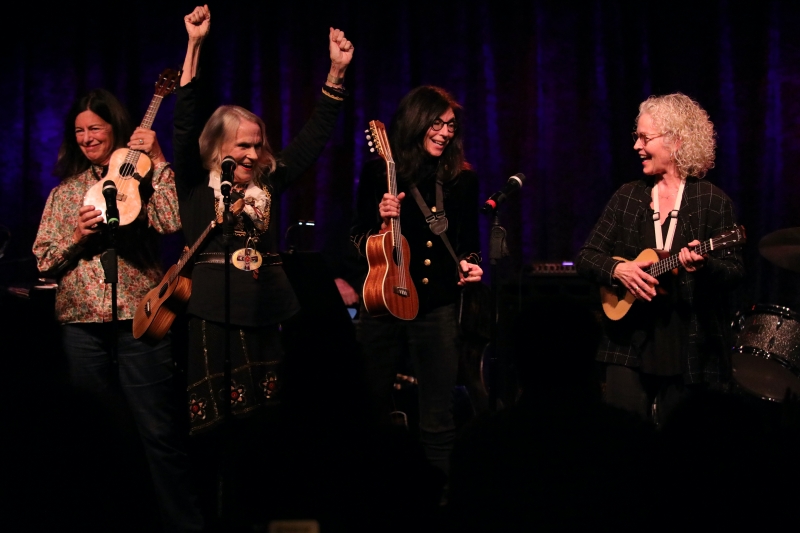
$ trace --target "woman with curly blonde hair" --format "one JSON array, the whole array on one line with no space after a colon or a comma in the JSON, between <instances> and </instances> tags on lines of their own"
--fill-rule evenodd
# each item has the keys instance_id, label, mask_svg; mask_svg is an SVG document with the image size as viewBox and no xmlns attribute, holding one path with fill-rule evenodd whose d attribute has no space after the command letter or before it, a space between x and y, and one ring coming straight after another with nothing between
<instances>
[{"instance_id":1,"label":"woman with curly blonde hair","mask_svg":"<svg viewBox=\"0 0 800 533\"><path fill-rule=\"evenodd\" d=\"M670 152L681 178L692 176L702 179L714 165L716 141L714 127L706 111L690 98L680 93L661 96L652 96L640 104L637 122L645 115L649 117L654 130L664 137L664 143L671 148ZM644 139L637 130L633 135L634 142Z\"/></svg>"},{"instance_id":2,"label":"woman with curly blonde hair","mask_svg":"<svg viewBox=\"0 0 800 533\"><path fill-rule=\"evenodd\" d=\"M701 255L694 249L698 244L736 226L732 202L724 192L703 178L714 165L715 149L715 131L707 112L686 95L675 93L662 96L652 96L640 104L633 139L633 148L640 157L644 176L621 187L612 197L579 254L577 263L578 273L623 295L632 295L637 303L615 320L604 317L604 332L597 358L606 364L605 401L659 424L680 401L699 388L729 379L727 358L730 344L726 339L724 293L744 276L743 264L737 248L728 248ZM636 259L645 248L655 248L660 256L677 255L681 267L677 275L667 274L656 279L645 270L654 262Z\"/></svg>"}]
</instances>

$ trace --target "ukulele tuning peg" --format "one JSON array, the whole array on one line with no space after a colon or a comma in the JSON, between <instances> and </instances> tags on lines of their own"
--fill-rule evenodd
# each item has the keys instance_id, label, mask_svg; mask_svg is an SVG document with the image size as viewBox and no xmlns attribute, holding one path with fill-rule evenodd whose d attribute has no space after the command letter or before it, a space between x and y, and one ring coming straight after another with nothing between
<instances>
[{"instance_id":1,"label":"ukulele tuning peg","mask_svg":"<svg viewBox=\"0 0 800 533\"><path fill-rule=\"evenodd\" d=\"M374 148L370 148L370 152L373 153L375 152L375 149Z\"/></svg>"},{"instance_id":2,"label":"ukulele tuning peg","mask_svg":"<svg viewBox=\"0 0 800 533\"><path fill-rule=\"evenodd\" d=\"M364 132L364 133L369 134L369 129L365 129Z\"/></svg>"},{"instance_id":3,"label":"ukulele tuning peg","mask_svg":"<svg viewBox=\"0 0 800 533\"><path fill-rule=\"evenodd\" d=\"M371 141L369 141L368 144L368 146L373 146L374 143Z\"/></svg>"}]
</instances>

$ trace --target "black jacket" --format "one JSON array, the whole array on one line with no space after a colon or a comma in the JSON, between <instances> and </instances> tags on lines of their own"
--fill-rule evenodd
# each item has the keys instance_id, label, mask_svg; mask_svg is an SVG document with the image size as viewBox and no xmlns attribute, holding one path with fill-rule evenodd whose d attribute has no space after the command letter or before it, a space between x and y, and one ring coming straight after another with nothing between
<instances>
[{"instance_id":1,"label":"black jacket","mask_svg":"<svg viewBox=\"0 0 800 533\"><path fill-rule=\"evenodd\" d=\"M400 220L402 234L409 243L410 253L409 269L420 300L420 315L431 309L456 302L460 291L457 266L440 237L432 233L406 182L398 178L398 193L405 192L407 196L402 200ZM477 175L472 170L465 170L443 185L443 202L448 223L447 236L457 256L472 262L480 262L478 219L479 204ZM373 160L365 164L359 181L354 224L351 230L351 239L364 256L367 237L379 233L381 224L378 206L387 189L386 167L383 160ZM417 187L429 208L435 206L435 166L427 175L418 181Z\"/></svg>"},{"instance_id":2,"label":"black jacket","mask_svg":"<svg viewBox=\"0 0 800 533\"><path fill-rule=\"evenodd\" d=\"M705 266L692 274L680 268L678 282L680 301L689 307L688 352L685 379L690 383L705 381L715 382L726 378L726 360L731 348L726 325L727 292L745 275L740 248L735 247L711 252ZM619 261L614 256L632 260L646 247L640 231L643 218L652 219L651 198L652 180L641 179L623 185L612 197L579 253L576 266L580 274L600 284L614 286L616 282L611 275L614 267ZM689 177L686 181L676 230L686 244L696 239L702 242L733 228L736 223L732 202L724 192L708 181ZM638 367L641 362L631 326L633 317L627 316L616 322L604 318L604 333L597 357L600 361ZM637 302L628 314L635 313Z\"/></svg>"},{"instance_id":3,"label":"black jacket","mask_svg":"<svg viewBox=\"0 0 800 533\"><path fill-rule=\"evenodd\" d=\"M199 116L198 81L196 77L192 82L178 89L174 120L174 165L183 231L188 243L192 245L215 217L213 190L208 186L209 172L203 168L199 152L198 140L207 118ZM257 279L252 273L231 267L231 323L240 326L259 326L278 323L299 312L299 303L280 264L260 267ZM327 87L328 96L324 90L311 117L297 136L278 156L279 167L264 179L274 202L278 201L278 194L284 190L316 161L333 131L345 94ZM193 287L188 309L189 313L207 320L224 322L224 264L196 264L192 274ZM199 252L219 252L223 250L222 228L218 226L209 236ZM257 248L263 254L274 252L274 246L269 240L269 231L260 236ZM238 238L231 246L231 250L245 247L245 238Z\"/></svg>"}]
</instances>

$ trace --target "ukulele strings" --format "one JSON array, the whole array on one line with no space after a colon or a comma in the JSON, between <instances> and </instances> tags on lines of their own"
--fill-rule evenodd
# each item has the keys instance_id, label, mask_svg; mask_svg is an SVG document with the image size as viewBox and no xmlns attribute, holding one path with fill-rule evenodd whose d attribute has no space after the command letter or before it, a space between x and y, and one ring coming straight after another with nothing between
<instances>
[{"instance_id":1,"label":"ukulele strings","mask_svg":"<svg viewBox=\"0 0 800 533\"><path fill-rule=\"evenodd\" d=\"M405 271L403 267L404 263L404 256L401 238L396 237L401 235L399 217L392 219L392 242L394 251L397 258L399 270L399 277L398 281L400 289L406 287ZM397 187L394 162L387 162L388 171L390 183L391 194L397 197Z\"/></svg>"},{"instance_id":2,"label":"ukulele strings","mask_svg":"<svg viewBox=\"0 0 800 533\"><path fill-rule=\"evenodd\" d=\"M118 187L121 193L125 195L130 194L129 188L134 186L130 179L134 177L136 172L136 168L140 156L143 152L133 149L129 149L124 162L123 166L129 165L132 170L131 174L127 176L118 171L119 176L122 180ZM151 100L140 127L144 129L151 129L153 122L163 100L163 96L155 94ZM138 187L138 183L135 185Z\"/></svg>"},{"instance_id":3,"label":"ukulele strings","mask_svg":"<svg viewBox=\"0 0 800 533\"><path fill-rule=\"evenodd\" d=\"M654 264L648 269L648 273L656 277L679 266L680 265L679 256L676 254ZM692 248L692 252L702 255L711 251L714 247L714 239L702 242L698 245Z\"/></svg>"}]
</instances>

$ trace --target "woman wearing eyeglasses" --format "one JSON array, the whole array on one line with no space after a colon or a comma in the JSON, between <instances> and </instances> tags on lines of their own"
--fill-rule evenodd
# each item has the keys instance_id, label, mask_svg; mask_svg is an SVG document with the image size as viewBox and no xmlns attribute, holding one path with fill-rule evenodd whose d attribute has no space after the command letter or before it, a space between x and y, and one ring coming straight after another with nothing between
<instances>
[{"instance_id":1,"label":"woman wearing eyeglasses","mask_svg":"<svg viewBox=\"0 0 800 533\"><path fill-rule=\"evenodd\" d=\"M680 93L649 98L640 105L632 145L641 160L644 177L621 186L612 197L579 254L577 264L579 273L606 287L628 291L636 300L625 315L617 320L604 319L604 333L596 359L606 363L605 399L607 403L638 414L643 418L657 423L662 422L674 406L697 390L710 384L724 382L728 376L727 359L731 344L726 341L726 293L745 275L741 257L737 247L716 250L700 255L691 248L736 226L732 202L722 190L703 178L714 165L715 149L715 131L708 115L695 101ZM645 248L661 249L663 255L679 254L680 267L677 276L666 274L656 279L644 271L653 261L634 261Z\"/></svg>"},{"instance_id":2,"label":"woman wearing eyeglasses","mask_svg":"<svg viewBox=\"0 0 800 533\"><path fill-rule=\"evenodd\" d=\"M363 308L357 334L365 352L367 379L383 420L389 421L391 393L395 377L407 353L418 385L421 440L429 461L446 473L455 433L453 414L453 391L457 379L459 331L455 311L461 288L468 283L480 282L481 276L478 225L478 178L465 159L462 141L462 108L448 92L438 87L422 86L413 90L402 99L389 129L389 138L397 175L398 193L396 197L387 192L386 166L382 160L369 161L363 168L358 189L355 222L351 232L352 241L364 255L367 237L386 229L394 217L399 217L403 236L407 239L410 250L409 271L419 297L419 313L410 321L370 317ZM439 228L446 221L446 234L458 261L454 259L440 235L433 233L420 202L434 215ZM437 209L437 181L441 192L440 204Z\"/></svg>"}]
</instances>

